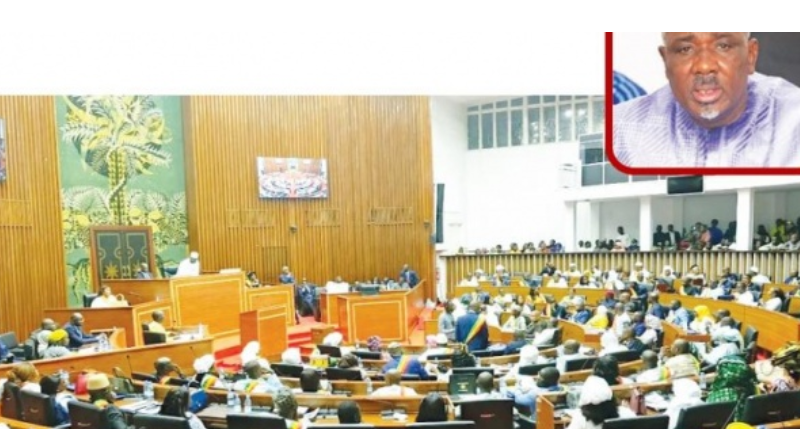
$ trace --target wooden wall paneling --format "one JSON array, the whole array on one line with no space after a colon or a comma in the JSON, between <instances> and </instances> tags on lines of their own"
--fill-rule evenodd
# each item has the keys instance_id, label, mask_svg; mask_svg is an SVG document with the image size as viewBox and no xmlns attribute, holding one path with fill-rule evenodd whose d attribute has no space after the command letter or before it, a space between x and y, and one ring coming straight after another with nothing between
<instances>
[{"instance_id":1,"label":"wooden wall paneling","mask_svg":"<svg viewBox=\"0 0 800 429\"><path fill-rule=\"evenodd\" d=\"M200 251L204 271L236 266L257 271L262 281L274 282L282 265L289 265L297 278L323 285L339 274L348 282L379 276L396 277L404 263L410 264L425 282L426 296L433 296L434 247L430 242L433 219L433 191L429 107L426 97L357 97L314 96L310 97L187 97L184 108L187 166L187 186L191 247ZM258 156L276 157L326 158L329 166L329 198L322 200L259 200L255 164ZM369 214L375 208L395 208L401 213L378 225L369 223ZM271 220L264 224L248 225L254 211Z\"/></svg>"},{"instance_id":2,"label":"wooden wall paneling","mask_svg":"<svg viewBox=\"0 0 800 429\"><path fill-rule=\"evenodd\" d=\"M244 273L224 275L220 274L195 277L178 277L171 279L171 294L174 317L179 326L187 327L203 324L208 326L208 333L214 336L221 336L235 334L239 329L238 316L246 307L244 300Z\"/></svg>"},{"instance_id":3,"label":"wooden wall paneling","mask_svg":"<svg viewBox=\"0 0 800 429\"><path fill-rule=\"evenodd\" d=\"M15 331L20 339L26 338L31 330L39 326L42 317L41 308L65 307L67 278L64 268L63 243L61 229L60 186L54 102L53 97L13 96L0 96L0 118L5 119L7 144L7 181L0 183L0 279L0 332Z\"/></svg>"}]
</instances>

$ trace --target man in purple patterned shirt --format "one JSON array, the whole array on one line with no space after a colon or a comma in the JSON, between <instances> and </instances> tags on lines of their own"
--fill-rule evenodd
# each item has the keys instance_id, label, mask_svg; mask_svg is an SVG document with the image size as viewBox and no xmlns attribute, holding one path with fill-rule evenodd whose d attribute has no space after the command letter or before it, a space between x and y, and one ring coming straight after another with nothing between
<instances>
[{"instance_id":1,"label":"man in purple patterned shirt","mask_svg":"<svg viewBox=\"0 0 800 429\"><path fill-rule=\"evenodd\" d=\"M664 62L669 85L647 96L637 98L614 107L613 152L621 163L632 168L683 167L800 167L800 88L781 78L762 75L755 72L759 49L758 42L747 33L662 32L664 43L658 50Z\"/></svg>"}]
</instances>

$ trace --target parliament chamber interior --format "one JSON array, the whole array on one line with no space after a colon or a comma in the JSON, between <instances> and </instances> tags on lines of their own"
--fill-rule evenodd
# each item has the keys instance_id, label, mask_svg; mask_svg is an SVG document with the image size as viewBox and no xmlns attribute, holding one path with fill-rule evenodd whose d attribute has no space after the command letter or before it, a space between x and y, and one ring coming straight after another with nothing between
<instances>
[{"instance_id":1,"label":"parliament chamber interior","mask_svg":"<svg viewBox=\"0 0 800 429\"><path fill-rule=\"evenodd\" d=\"M339 96L0 96L0 342L1 424L11 428L354 428L511 429L800 427L800 274L800 180L795 177L700 177L704 191L670 192L681 178L628 176L613 169L603 151L604 96L543 94L505 97Z\"/></svg>"}]
</instances>

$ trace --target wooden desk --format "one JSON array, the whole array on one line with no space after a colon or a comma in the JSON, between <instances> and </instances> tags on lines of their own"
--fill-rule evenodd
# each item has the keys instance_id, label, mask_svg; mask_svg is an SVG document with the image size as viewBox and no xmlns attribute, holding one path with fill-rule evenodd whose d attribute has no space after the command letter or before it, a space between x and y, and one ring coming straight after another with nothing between
<instances>
[{"instance_id":1,"label":"wooden desk","mask_svg":"<svg viewBox=\"0 0 800 429\"><path fill-rule=\"evenodd\" d=\"M742 323L741 330L743 334L749 325L760 332L757 342L758 347L771 351L774 351L783 346L788 341L800 341L800 320L786 314L771 311L758 307L749 306L730 301L724 301L673 294L660 294L659 299L660 303L667 305L674 299L680 300L683 306L688 309L701 305L705 305L713 312L726 307L731 313L731 317Z\"/></svg>"},{"instance_id":2,"label":"wooden desk","mask_svg":"<svg viewBox=\"0 0 800 429\"><path fill-rule=\"evenodd\" d=\"M474 286L455 286L455 293L454 297L458 298L466 294L471 294L477 292L484 292L493 297L498 296L500 293L518 295L525 297L529 296L531 288L527 286L494 286L490 283L486 285Z\"/></svg>"},{"instance_id":3,"label":"wooden desk","mask_svg":"<svg viewBox=\"0 0 800 429\"><path fill-rule=\"evenodd\" d=\"M399 341L404 343L408 339L407 312L405 294L382 293L374 296L365 296L349 294L337 296L338 304L340 330L348 342L364 341L371 336L377 335L385 342Z\"/></svg>"},{"instance_id":4,"label":"wooden desk","mask_svg":"<svg viewBox=\"0 0 800 429\"><path fill-rule=\"evenodd\" d=\"M568 320L559 320L559 327L562 328L562 343L568 339L573 339L588 347L593 347L599 345L602 332L594 331L587 327Z\"/></svg>"},{"instance_id":5,"label":"wooden desk","mask_svg":"<svg viewBox=\"0 0 800 429\"><path fill-rule=\"evenodd\" d=\"M6 424L9 428L14 429L47 429L50 427L41 426L17 420L10 419L0 416L0 423Z\"/></svg>"},{"instance_id":6,"label":"wooden desk","mask_svg":"<svg viewBox=\"0 0 800 429\"><path fill-rule=\"evenodd\" d=\"M575 295L582 295L586 296L586 305L593 306L599 301L605 298L607 290L599 288L586 288L542 287L539 292L543 295L552 295L555 299L556 303L560 302L565 296L569 295L570 291L574 289Z\"/></svg>"},{"instance_id":7,"label":"wooden desk","mask_svg":"<svg viewBox=\"0 0 800 429\"><path fill-rule=\"evenodd\" d=\"M54 374L63 368L73 375L86 369L91 369L107 373L112 373L112 368L117 367L126 372L133 371L137 372L152 373L155 360L161 357L169 357L182 368L191 371L195 358L213 352L213 338L205 338L196 340L176 342L163 344L92 353L74 355L61 358L30 361L42 375ZM0 365L0 374L4 374L13 367L13 364Z\"/></svg>"},{"instance_id":8,"label":"wooden desk","mask_svg":"<svg viewBox=\"0 0 800 429\"><path fill-rule=\"evenodd\" d=\"M680 326L664 321L662 324L664 335L664 339L663 344L666 346L672 345L677 339L682 339L691 342L695 342L706 343L710 341L710 335L697 333L689 333Z\"/></svg>"},{"instance_id":9,"label":"wooden desk","mask_svg":"<svg viewBox=\"0 0 800 429\"><path fill-rule=\"evenodd\" d=\"M339 325L339 319L340 315L339 308L339 302L338 298L344 296L361 296L361 294L357 292L353 292L341 294L328 294L323 287L319 287L319 300L321 320L324 323L332 325ZM407 291L383 291L379 292L380 296L399 295L404 295Z\"/></svg>"},{"instance_id":10,"label":"wooden desk","mask_svg":"<svg viewBox=\"0 0 800 429\"><path fill-rule=\"evenodd\" d=\"M250 311L265 308L271 308L277 306L285 307L285 321L287 326L295 326L295 288L293 284L284 285L267 286L256 288L249 288L245 289L245 307L241 311Z\"/></svg>"},{"instance_id":11,"label":"wooden desk","mask_svg":"<svg viewBox=\"0 0 800 429\"><path fill-rule=\"evenodd\" d=\"M129 304L134 305L152 301L171 300L171 288L169 279L151 279L145 280L123 279L118 280L103 280L101 284L110 286L114 294L123 294L129 303Z\"/></svg>"},{"instance_id":12,"label":"wooden desk","mask_svg":"<svg viewBox=\"0 0 800 429\"><path fill-rule=\"evenodd\" d=\"M380 292L376 295L363 295L356 293L342 294L327 296L328 302L335 295L337 301L338 323L345 340L350 343L354 343L358 340L364 341L372 335L379 335L384 342L396 341L401 342L406 342L412 328L419 322L419 318L425 307L424 288L419 286L409 290Z\"/></svg>"},{"instance_id":13,"label":"wooden desk","mask_svg":"<svg viewBox=\"0 0 800 429\"><path fill-rule=\"evenodd\" d=\"M240 314L240 344L244 345L252 341L257 341L261 346L260 352L262 356L271 361L280 360L283 352L288 346L288 337L286 319L286 314L290 312L294 315L294 307L276 306L266 308L262 308L246 312Z\"/></svg>"},{"instance_id":14,"label":"wooden desk","mask_svg":"<svg viewBox=\"0 0 800 429\"><path fill-rule=\"evenodd\" d=\"M152 312L159 310L163 311L165 315L166 325L170 326L172 319L172 305L170 301L163 301L157 302L153 301L128 307L94 308L57 308L44 310L44 317L50 318L61 325L68 323L72 314L79 311L84 317L84 331L88 332L94 330L105 330L117 327L124 329L126 334L126 347L144 346L141 325L152 321Z\"/></svg>"}]
</instances>

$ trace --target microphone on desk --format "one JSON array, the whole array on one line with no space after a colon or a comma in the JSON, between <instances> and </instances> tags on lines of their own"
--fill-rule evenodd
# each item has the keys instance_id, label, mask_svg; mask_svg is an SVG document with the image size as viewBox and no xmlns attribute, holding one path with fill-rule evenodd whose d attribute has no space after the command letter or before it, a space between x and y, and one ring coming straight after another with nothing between
<instances>
[{"instance_id":1,"label":"microphone on desk","mask_svg":"<svg viewBox=\"0 0 800 429\"><path fill-rule=\"evenodd\" d=\"M126 354L126 357L129 368L130 374L132 378L133 375L133 370L131 361L130 356L129 354Z\"/></svg>"}]
</instances>

